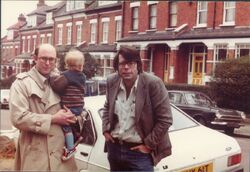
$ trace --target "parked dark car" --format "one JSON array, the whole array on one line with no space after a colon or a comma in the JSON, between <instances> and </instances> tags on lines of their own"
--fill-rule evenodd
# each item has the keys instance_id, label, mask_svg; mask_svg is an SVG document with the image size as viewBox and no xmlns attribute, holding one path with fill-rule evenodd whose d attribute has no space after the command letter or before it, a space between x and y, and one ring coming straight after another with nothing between
<instances>
[{"instance_id":1,"label":"parked dark car","mask_svg":"<svg viewBox=\"0 0 250 172\"><path fill-rule=\"evenodd\" d=\"M233 133L235 128L238 128L243 125L242 123L246 117L245 113L241 111L229 109L225 109L217 107L216 103L213 101L206 95L200 92L192 91L169 90L168 89L169 98L171 103L175 104L178 107L196 120L200 123L211 128L215 129L224 130L227 134L231 134Z\"/></svg>"}]
</instances>

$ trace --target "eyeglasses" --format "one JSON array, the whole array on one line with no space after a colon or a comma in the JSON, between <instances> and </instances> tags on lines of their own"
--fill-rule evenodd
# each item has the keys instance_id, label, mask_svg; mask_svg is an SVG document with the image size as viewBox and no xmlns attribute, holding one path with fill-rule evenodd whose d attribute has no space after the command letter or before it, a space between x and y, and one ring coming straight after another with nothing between
<instances>
[{"instance_id":1,"label":"eyeglasses","mask_svg":"<svg viewBox=\"0 0 250 172\"><path fill-rule=\"evenodd\" d=\"M49 61L49 63L53 63L57 60L56 59L55 57L51 57L41 56L43 57L38 57L38 60L39 58L42 62L47 63L45 62Z\"/></svg>"},{"instance_id":2,"label":"eyeglasses","mask_svg":"<svg viewBox=\"0 0 250 172\"><path fill-rule=\"evenodd\" d=\"M123 68L127 65L129 67L131 67L135 65L137 63L133 61L127 61L129 62L125 61L123 62L121 62L117 65L120 65L118 66Z\"/></svg>"}]
</instances>

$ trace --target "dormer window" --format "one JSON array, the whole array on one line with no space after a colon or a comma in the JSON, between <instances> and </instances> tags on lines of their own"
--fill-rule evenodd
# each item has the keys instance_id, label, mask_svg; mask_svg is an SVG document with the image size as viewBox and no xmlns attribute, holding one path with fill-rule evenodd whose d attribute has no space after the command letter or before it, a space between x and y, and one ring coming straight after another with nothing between
<instances>
[{"instance_id":1,"label":"dormer window","mask_svg":"<svg viewBox=\"0 0 250 172\"><path fill-rule=\"evenodd\" d=\"M33 26L31 27L36 26L36 16L29 16L28 19L28 26Z\"/></svg>"},{"instance_id":2,"label":"dormer window","mask_svg":"<svg viewBox=\"0 0 250 172\"><path fill-rule=\"evenodd\" d=\"M52 12L50 12L46 14L46 24L52 24L53 23L52 16Z\"/></svg>"}]
</instances>

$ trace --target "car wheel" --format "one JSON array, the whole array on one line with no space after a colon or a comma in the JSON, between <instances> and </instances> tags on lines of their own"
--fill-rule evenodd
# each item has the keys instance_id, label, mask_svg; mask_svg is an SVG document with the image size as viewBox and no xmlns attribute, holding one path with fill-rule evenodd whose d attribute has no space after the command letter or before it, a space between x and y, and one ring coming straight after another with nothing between
<instances>
[{"instance_id":1,"label":"car wheel","mask_svg":"<svg viewBox=\"0 0 250 172\"><path fill-rule=\"evenodd\" d=\"M205 126L206 126L206 122L202 117L198 117L197 116L196 121Z\"/></svg>"},{"instance_id":2,"label":"car wheel","mask_svg":"<svg viewBox=\"0 0 250 172\"><path fill-rule=\"evenodd\" d=\"M234 132L234 128L226 128L225 131L226 134L233 134Z\"/></svg>"}]
</instances>

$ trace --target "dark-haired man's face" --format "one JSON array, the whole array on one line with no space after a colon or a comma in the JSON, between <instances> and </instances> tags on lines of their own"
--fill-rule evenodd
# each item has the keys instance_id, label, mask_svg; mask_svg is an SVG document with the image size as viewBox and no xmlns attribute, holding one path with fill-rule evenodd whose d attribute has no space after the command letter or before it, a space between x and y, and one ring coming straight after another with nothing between
<instances>
[{"instance_id":1,"label":"dark-haired man's face","mask_svg":"<svg viewBox=\"0 0 250 172\"><path fill-rule=\"evenodd\" d=\"M118 60L118 70L119 74L123 79L125 82L126 80L135 81L136 79L138 74L137 63L133 61L126 61L122 55L120 53Z\"/></svg>"}]
</instances>

